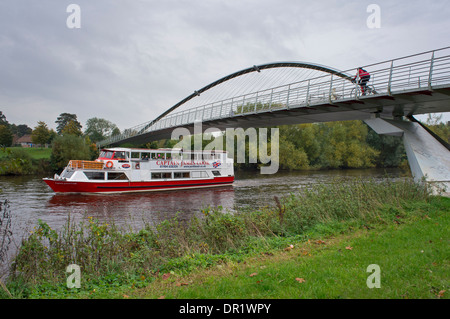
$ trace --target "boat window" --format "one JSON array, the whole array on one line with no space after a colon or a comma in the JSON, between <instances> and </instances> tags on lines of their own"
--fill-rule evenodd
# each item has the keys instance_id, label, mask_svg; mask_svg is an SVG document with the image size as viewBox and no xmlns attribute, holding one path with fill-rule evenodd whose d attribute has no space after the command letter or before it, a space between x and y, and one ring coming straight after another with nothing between
<instances>
[{"instance_id":1,"label":"boat window","mask_svg":"<svg viewBox=\"0 0 450 319\"><path fill-rule=\"evenodd\" d=\"M139 159L140 157L140 153L138 152L132 152L131 154L131 158L134 159Z\"/></svg>"},{"instance_id":2,"label":"boat window","mask_svg":"<svg viewBox=\"0 0 450 319\"><path fill-rule=\"evenodd\" d=\"M149 160L150 158L150 153L146 152L142 152L141 155L141 159L144 160Z\"/></svg>"},{"instance_id":3,"label":"boat window","mask_svg":"<svg viewBox=\"0 0 450 319\"><path fill-rule=\"evenodd\" d=\"M105 173L103 172L84 172L84 173L89 180L104 180L105 178Z\"/></svg>"},{"instance_id":4,"label":"boat window","mask_svg":"<svg viewBox=\"0 0 450 319\"><path fill-rule=\"evenodd\" d=\"M174 172L174 177L175 179L180 178L190 178L190 172Z\"/></svg>"},{"instance_id":5,"label":"boat window","mask_svg":"<svg viewBox=\"0 0 450 319\"><path fill-rule=\"evenodd\" d=\"M152 179L160 179L162 178L161 173L152 173L151 176Z\"/></svg>"},{"instance_id":6,"label":"boat window","mask_svg":"<svg viewBox=\"0 0 450 319\"><path fill-rule=\"evenodd\" d=\"M107 179L110 180L128 180L128 179L125 173L112 172L108 172Z\"/></svg>"},{"instance_id":7,"label":"boat window","mask_svg":"<svg viewBox=\"0 0 450 319\"><path fill-rule=\"evenodd\" d=\"M101 152L99 157L102 158L108 158L108 159L112 158L113 154L113 152L111 151L103 151Z\"/></svg>"},{"instance_id":8,"label":"boat window","mask_svg":"<svg viewBox=\"0 0 450 319\"><path fill-rule=\"evenodd\" d=\"M207 172L205 171L194 171L196 172L192 172L191 176L193 177L191 178L201 178L208 177Z\"/></svg>"},{"instance_id":9,"label":"boat window","mask_svg":"<svg viewBox=\"0 0 450 319\"><path fill-rule=\"evenodd\" d=\"M162 174L162 178L165 179L171 179L172 177L172 173L168 172L164 172L166 173L160 173Z\"/></svg>"},{"instance_id":10,"label":"boat window","mask_svg":"<svg viewBox=\"0 0 450 319\"><path fill-rule=\"evenodd\" d=\"M171 157L172 154L170 153L165 153L165 158L168 160L172 159L172 155Z\"/></svg>"},{"instance_id":11,"label":"boat window","mask_svg":"<svg viewBox=\"0 0 450 319\"><path fill-rule=\"evenodd\" d=\"M71 177L74 173L74 171L66 171L60 176L63 178L67 178L67 179Z\"/></svg>"},{"instance_id":12,"label":"boat window","mask_svg":"<svg viewBox=\"0 0 450 319\"><path fill-rule=\"evenodd\" d=\"M203 159L206 160L211 160L212 158L211 154L205 154L207 153L203 154Z\"/></svg>"},{"instance_id":13,"label":"boat window","mask_svg":"<svg viewBox=\"0 0 450 319\"><path fill-rule=\"evenodd\" d=\"M120 151L116 151L114 154L113 160L114 159L125 159L127 158L126 153L127 152Z\"/></svg>"},{"instance_id":14,"label":"boat window","mask_svg":"<svg viewBox=\"0 0 450 319\"><path fill-rule=\"evenodd\" d=\"M216 176L221 176L221 175L220 171L212 171L213 175Z\"/></svg>"}]
</instances>

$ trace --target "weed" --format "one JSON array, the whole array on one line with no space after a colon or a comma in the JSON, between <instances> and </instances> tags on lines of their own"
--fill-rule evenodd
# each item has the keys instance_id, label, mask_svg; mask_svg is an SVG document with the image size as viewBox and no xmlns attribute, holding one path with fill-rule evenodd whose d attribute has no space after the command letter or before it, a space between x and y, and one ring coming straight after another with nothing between
<instances>
[{"instance_id":1,"label":"weed","mask_svg":"<svg viewBox=\"0 0 450 319\"><path fill-rule=\"evenodd\" d=\"M283 198L275 198L274 206L254 211L227 212L220 207L203 209L203 214L187 223L176 217L164 221L155 227L145 225L139 232L125 231L117 227L114 222L107 224L91 218L76 224L69 217L65 227L58 233L41 220L28 238L24 239L13 264L10 287L16 287L15 282L25 282L24 287L31 287L17 292L17 296L45 296L56 293L56 297L75 294L64 286L66 276L65 269L70 264L77 264L81 269L83 277L82 291L89 292L129 286L137 287L146 285L163 272L174 271L185 273L225 262L240 262L247 256L258 254L269 254L274 250L290 246L292 242L305 241L312 235L333 235L361 227L368 228L378 224L397 224L407 217L407 206L414 202L425 203L430 200L429 191L422 185L418 185L411 181L358 181L336 181L330 184L314 185L296 194L291 194ZM14 295L15 289L10 289Z\"/></svg>"}]
</instances>

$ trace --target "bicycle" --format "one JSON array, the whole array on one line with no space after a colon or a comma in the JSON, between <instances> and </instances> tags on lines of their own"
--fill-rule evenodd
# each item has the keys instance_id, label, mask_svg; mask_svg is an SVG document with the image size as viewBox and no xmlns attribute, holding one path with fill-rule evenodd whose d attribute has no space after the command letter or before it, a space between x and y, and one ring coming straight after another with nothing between
<instances>
[{"instance_id":1,"label":"bicycle","mask_svg":"<svg viewBox=\"0 0 450 319\"><path fill-rule=\"evenodd\" d=\"M353 97L358 97L358 98L362 96L373 95L377 94L377 91L376 91L374 86L372 85L366 85L365 88L365 94L362 93L362 90L360 85L358 84L359 85L354 85L356 86L352 88L350 96Z\"/></svg>"}]
</instances>

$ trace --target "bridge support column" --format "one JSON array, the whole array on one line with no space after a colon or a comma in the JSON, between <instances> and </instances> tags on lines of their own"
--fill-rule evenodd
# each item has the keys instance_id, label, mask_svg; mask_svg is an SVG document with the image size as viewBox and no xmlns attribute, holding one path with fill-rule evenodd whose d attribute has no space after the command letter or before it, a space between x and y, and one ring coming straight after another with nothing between
<instances>
[{"instance_id":1,"label":"bridge support column","mask_svg":"<svg viewBox=\"0 0 450 319\"><path fill-rule=\"evenodd\" d=\"M397 136L403 136L404 143L410 168L414 179L417 183L425 181L433 186L433 190L437 193L440 189L444 189L445 196L450 196L450 150L438 140L423 127L419 123L399 120L389 120L378 118L364 120L376 133Z\"/></svg>"}]
</instances>

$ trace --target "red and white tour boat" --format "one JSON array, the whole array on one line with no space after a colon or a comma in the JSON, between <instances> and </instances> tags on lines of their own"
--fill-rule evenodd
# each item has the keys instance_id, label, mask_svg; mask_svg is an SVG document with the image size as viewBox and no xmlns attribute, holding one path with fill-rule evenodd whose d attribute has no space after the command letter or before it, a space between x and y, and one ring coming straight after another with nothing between
<instances>
[{"instance_id":1,"label":"red and white tour boat","mask_svg":"<svg viewBox=\"0 0 450 319\"><path fill-rule=\"evenodd\" d=\"M222 186L233 184L234 177L233 159L228 158L226 151L184 151L180 149L158 149L110 148L101 150L98 160L93 161L71 160L60 175L55 174L54 178L44 178L43 180L56 192L87 193L111 193L166 190Z\"/></svg>"}]
</instances>

